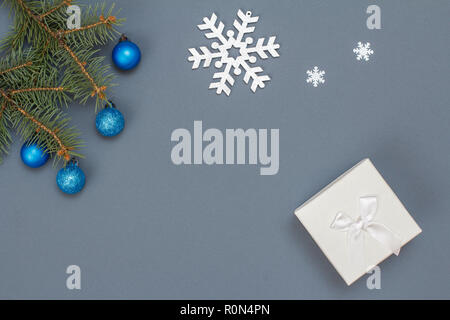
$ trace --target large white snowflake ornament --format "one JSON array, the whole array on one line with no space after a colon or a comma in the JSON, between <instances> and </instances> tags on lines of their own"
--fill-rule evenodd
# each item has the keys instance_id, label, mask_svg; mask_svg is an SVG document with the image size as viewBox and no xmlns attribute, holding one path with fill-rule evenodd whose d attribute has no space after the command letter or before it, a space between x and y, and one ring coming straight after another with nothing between
<instances>
[{"instance_id":1,"label":"large white snowflake ornament","mask_svg":"<svg viewBox=\"0 0 450 320\"><path fill-rule=\"evenodd\" d=\"M253 42L253 38L244 36L254 31L256 27L248 25L258 22L259 16L253 16L249 10L244 14L240 9L237 13L237 15L241 22L235 19L233 25L237 32L237 36L233 30L228 30L224 36L224 24L220 21L216 26L217 16L213 13L211 18L203 17L203 24L198 25L199 30L210 30L204 35L209 39L217 39L211 44L212 52L205 46L200 47L201 54L194 48L189 49L191 56L187 59L192 63L192 69L197 69L202 61L205 68L209 67L212 61L215 60L214 66L218 69L224 68L219 72L214 73L213 78L219 80L210 84L209 89L216 89L216 93L220 95L223 91L228 96L231 92L231 88L234 84L234 79L230 72L237 76L241 74L243 69L245 73L243 79L247 85L251 79L251 89L254 93L257 88L265 88L265 83L271 79L268 75L261 74L264 70L258 66L253 66L257 60L257 55L263 59L267 59L269 54L273 57L279 57L277 50L281 46L275 43L276 36L271 36L264 45L265 38L259 38L254 46L250 46ZM233 49L238 52L236 57L231 56Z\"/></svg>"},{"instance_id":2,"label":"large white snowflake ornament","mask_svg":"<svg viewBox=\"0 0 450 320\"><path fill-rule=\"evenodd\" d=\"M354 48L353 51L356 55L356 59L359 60L365 59L363 60L368 61L369 61L369 57L375 52L370 48L370 43L368 42L364 44L362 42L358 42L358 44L357 48Z\"/></svg>"},{"instance_id":3,"label":"large white snowflake ornament","mask_svg":"<svg viewBox=\"0 0 450 320\"><path fill-rule=\"evenodd\" d=\"M312 83L314 87L317 87L320 82L321 84L325 83L324 74L325 76L325 71L321 70L316 66L311 70L307 70L306 72L308 76L306 80L307 83Z\"/></svg>"}]
</instances>

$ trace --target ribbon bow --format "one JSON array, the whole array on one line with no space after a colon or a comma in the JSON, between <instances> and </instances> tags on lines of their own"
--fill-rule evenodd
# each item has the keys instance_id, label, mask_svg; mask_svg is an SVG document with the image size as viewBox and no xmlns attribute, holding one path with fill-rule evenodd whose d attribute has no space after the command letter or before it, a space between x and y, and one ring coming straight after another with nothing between
<instances>
[{"instance_id":1,"label":"ribbon bow","mask_svg":"<svg viewBox=\"0 0 450 320\"><path fill-rule=\"evenodd\" d=\"M401 246L401 238L386 227L383 224L373 221L377 211L377 198L374 196L368 196L364 197L360 197L360 215L355 221L348 215L342 212L338 212L334 220L331 225L331 228L335 230L347 232L351 262L351 264L364 262L364 244L363 233L366 232L373 238L385 246L393 253L398 256Z\"/></svg>"}]
</instances>

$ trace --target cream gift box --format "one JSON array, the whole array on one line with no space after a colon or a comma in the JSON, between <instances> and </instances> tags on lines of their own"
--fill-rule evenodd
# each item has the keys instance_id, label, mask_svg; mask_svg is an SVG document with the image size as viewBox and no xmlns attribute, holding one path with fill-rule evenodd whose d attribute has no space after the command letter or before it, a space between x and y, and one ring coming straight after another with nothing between
<instances>
[{"instance_id":1,"label":"cream gift box","mask_svg":"<svg viewBox=\"0 0 450 320\"><path fill-rule=\"evenodd\" d=\"M393 253L398 255L400 248L419 234L422 231L369 159L364 159L339 177L302 205L295 210L295 214L310 234L314 240L348 285L350 285L372 268L380 263Z\"/></svg>"}]
</instances>

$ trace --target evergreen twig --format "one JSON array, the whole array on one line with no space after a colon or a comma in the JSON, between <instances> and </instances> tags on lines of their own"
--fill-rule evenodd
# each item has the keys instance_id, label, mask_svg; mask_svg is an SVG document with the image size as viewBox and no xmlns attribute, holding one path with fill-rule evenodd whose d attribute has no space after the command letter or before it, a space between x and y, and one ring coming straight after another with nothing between
<instances>
[{"instance_id":1,"label":"evergreen twig","mask_svg":"<svg viewBox=\"0 0 450 320\"><path fill-rule=\"evenodd\" d=\"M37 143L56 156L55 161L61 159L68 162L72 156L82 156L75 151L82 146L78 133L73 127L69 127L69 118L60 111L60 106L66 106L72 98L84 104L90 97L96 97L96 109L107 100L106 93L107 88L111 87L113 78L108 65L103 64L104 57L98 56L97 46L105 44L117 36L118 32L113 28L123 21L112 14L114 6L108 8L104 5L82 7L82 20L85 24L78 29L67 30L66 23L68 18L66 7L76 2L71 0L3 0L9 5L14 16L14 23L7 37L0 42L0 52L7 53L0 61L0 162L10 146L11 140L10 130L14 129L27 143Z\"/></svg>"}]
</instances>

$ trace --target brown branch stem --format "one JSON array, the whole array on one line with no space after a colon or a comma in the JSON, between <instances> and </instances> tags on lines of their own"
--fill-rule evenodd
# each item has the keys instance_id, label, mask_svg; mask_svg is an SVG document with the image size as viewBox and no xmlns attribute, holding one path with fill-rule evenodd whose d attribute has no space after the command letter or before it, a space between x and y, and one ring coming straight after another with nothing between
<instances>
[{"instance_id":1,"label":"brown branch stem","mask_svg":"<svg viewBox=\"0 0 450 320\"><path fill-rule=\"evenodd\" d=\"M7 104L6 103L6 99L5 102L4 100L0 110L0 118L1 120L2 116Z\"/></svg>"},{"instance_id":2,"label":"brown branch stem","mask_svg":"<svg viewBox=\"0 0 450 320\"><path fill-rule=\"evenodd\" d=\"M43 87L39 88L27 88L14 90L10 91L10 95L13 95L28 92L47 91L64 91L64 87Z\"/></svg>"},{"instance_id":3,"label":"brown branch stem","mask_svg":"<svg viewBox=\"0 0 450 320\"><path fill-rule=\"evenodd\" d=\"M115 23L116 21L116 17L114 16L110 16L105 19L102 15L101 15L98 22L88 25L75 29L70 30L66 30L62 33L66 34L64 35L72 33L79 31L83 31L86 30L91 29L104 24L110 26L110 23Z\"/></svg>"},{"instance_id":4,"label":"brown branch stem","mask_svg":"<svg viewBox=\"0 0 450 320\"><path fill-rule=\"evenodd\" d=\"M51 14L59 9L63 6L65 5L69 6L70 5L72 0L62 0L59 4L48 11L38 16L41 20L42 19L47 16Z\"/></svg>"},{"instance_id":5,"label":"brown branch stem","mask_svg":"<svg viewBox=\"0 0 450 320\"><path fill-rule=\"evenodd\" d=\"M28 62L27 62L23 64L13 67L3 71L0 71L0 75L2 75L19 69L33 65L32 64L32 62L30 61Z\"/></svg>"}]
</instances>

